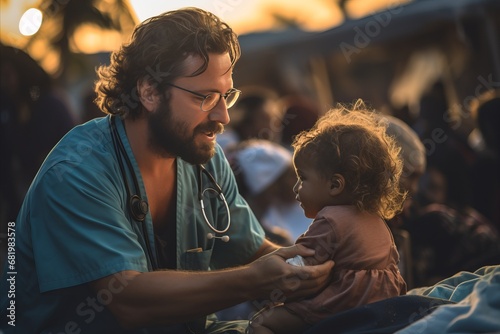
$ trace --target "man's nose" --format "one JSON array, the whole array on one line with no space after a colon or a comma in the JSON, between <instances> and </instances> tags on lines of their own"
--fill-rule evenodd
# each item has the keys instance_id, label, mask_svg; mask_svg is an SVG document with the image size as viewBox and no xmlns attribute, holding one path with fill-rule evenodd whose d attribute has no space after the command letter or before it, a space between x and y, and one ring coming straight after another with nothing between
<instances>
[{"instance_id":1,"label":"man's nose","mask_svg":"<svg viewBox=\"0 0 500 334\"><path fill-rule=\"evenodd\" d=\"M228 110L225 99L221 98L216 106L210 111L209 118L211 121L215 121L220 123L224 125L227 125L230 121Z\"/></svg>"}]
</instances>

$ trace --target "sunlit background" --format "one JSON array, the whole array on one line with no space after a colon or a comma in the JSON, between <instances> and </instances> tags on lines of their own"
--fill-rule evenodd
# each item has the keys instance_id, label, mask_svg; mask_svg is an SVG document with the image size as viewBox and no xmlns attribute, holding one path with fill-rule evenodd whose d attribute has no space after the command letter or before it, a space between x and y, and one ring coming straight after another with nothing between
<instances>
[{"instance_id":1,"label":"sunlit background","mask_svg":"<svg viewBox=\"0 0 500 334\"><path fill-rule=\"evenodd\" d=\"M498 1L490 0L293 0L209 0L173 1L141 0L0 0L1 42L25 51L47 71L66 87L77 115L81 108L78 98L93 84L95 66L108 61L110 52L126 42L137 23L165 11L188 6L196 6L217 14L239 34L243 55L235 72L235 82L240 85L267 85L284 95L299 91L314 98L324 110L337 101L351 101L360 96L379 109L407 109L415 114L422 94L437 81L446 82L448 98L455 104L461 104L478 82L477 77L499 76L500 68Z\"/></svg>"},{"instance_id":2,"label":"sunlit background","mask_svg":"<svg viewBox=\"0 0 500 334\"><path fill-rule=\"evenodd\" d=\"M69 41L69 51L87 54L112 51L128 38L135 24L162 12L188 6L199 7L213 12L230 24L239 35L260 31L281 30L294 26L309 31L320 31L339 25L346 19L360 18L397 2L393 0L354 0L350 1L334 0L309 0L305 6L304 1L276 0L221 0L217 1L201 0L183 1L127 0L80 1L78 6L66 0L41 1L37 0L0 0L1 38L2 42L27 50L32 56L41 61L45 69L52 73L57 72L60 61L55 50L51 50L55 45L54 39L67 37ZM90 7L95 6L102 14ZM396 3L408 2L403 0ZM66 15L65 22L62 14ZM39 29L43 21L44 26Z\"/></svg>"}]
</instances>

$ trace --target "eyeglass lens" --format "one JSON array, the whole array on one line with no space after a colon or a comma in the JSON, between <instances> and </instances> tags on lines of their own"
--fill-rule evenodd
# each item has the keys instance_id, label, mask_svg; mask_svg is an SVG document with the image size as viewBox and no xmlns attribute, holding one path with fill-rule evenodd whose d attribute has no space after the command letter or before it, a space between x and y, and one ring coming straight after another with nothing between
<instances>
[{"instance_id":1,"label":"eyeglass lens","mask_svg":"<svg viewBox=\"0 0 500 334\"><path fill-rule=\"evenodd\" d=\"M230 108L234 105L238 98L240 94L240 91L236 90L231 90L233 91L228 92L226 96L222 95L218 93L212 93L207 95L203 101L201 107L203 111L209 111L215 107L223 96L225 98L226 108Z\"/></svg>"}]
</instances>

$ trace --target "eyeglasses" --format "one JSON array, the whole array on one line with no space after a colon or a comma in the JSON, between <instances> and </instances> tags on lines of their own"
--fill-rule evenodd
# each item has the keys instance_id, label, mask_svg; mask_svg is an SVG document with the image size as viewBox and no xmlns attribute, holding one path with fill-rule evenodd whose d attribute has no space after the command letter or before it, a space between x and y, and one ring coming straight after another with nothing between
<instances>
[{"instance_id":1,"label":"eyeglasses","mask_svg":"<svg viewBox=\"0 0 500 334\"><path fill-rule=\"evenodd\" d=\"M221 98L224 98L226 104L226 108L231 108L235 103L239 97L241 93L239 89L232 88L225 94L218 93L214 92L206 95L183 88L173 84L169 83L168 85L190 93L199 97L203 98L200 106L201 110L207 112L211 110L216 107L219 102Z\"/></svg>"}]
</instances>

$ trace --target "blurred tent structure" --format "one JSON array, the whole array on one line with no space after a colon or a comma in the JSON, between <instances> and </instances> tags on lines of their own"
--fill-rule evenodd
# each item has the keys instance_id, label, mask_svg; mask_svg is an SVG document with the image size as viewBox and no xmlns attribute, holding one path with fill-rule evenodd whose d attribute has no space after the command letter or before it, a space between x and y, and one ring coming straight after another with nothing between
<instances>
[{"instance_id":1,"label":"blurred tent structure","mask_svg":"<svg viewBox=\"0 0 500 334\"><path fill-rule=\"evenodd\" d=\"M398 5L356 20L347 20L341 25L319 33L290 30L279 32L250 34L240 36L243 56L235 68L235 85L258 84L275 88L282 94L305 94L319 101L324 111L335 102L350 102L360 97L376 108L391 111L405 109L411 114L417 111L419 98L438 80L444 83L449 104L459 112L461 108L467 108L471 99L491 86L500 84L500 0L416 0L409 3Z\"/></svg>"}]
</instances>

